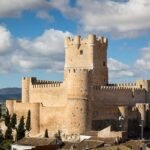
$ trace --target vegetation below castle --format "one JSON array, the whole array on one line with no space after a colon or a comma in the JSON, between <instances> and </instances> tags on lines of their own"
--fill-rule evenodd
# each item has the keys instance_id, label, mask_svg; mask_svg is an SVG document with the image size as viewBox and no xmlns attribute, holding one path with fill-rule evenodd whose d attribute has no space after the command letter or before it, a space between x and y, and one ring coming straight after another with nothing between
<instances>
[{"instance_id":1,"label":"vegetation below castle","mask_svg":"<svg viewBox=\"0 0 150 150\"><path fill-rule=\"evenodd\" d=\"M16 114L10 115L8 110L6 110L6 114L2 115L1 110L0 108L0 122L4 121L7 128L4 134L2 131L2 129L0 129L0 150L10 149L11 148L11 144L15 141L17 140L17 141L25 137L25 133L26 131L30 131L31 127L30 126L31 120L30 116L31 114L30 109L28 112L26 122L25 124L24 116L21 117L18 125L17 122L17 116Z\"/></svg>"}]
</instances>

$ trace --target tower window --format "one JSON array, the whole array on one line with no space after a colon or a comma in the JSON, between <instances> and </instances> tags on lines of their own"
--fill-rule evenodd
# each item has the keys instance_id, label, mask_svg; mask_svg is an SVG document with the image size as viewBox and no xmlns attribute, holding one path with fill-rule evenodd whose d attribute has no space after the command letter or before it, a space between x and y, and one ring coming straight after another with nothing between
<instances>
[{"instance_id":1,"label":"tower window","mask_svg":"<svg viewBox=\"0 0 150 150\"><path fill-rule=\"evenodd\" d=\"M106 66L106 64L104 60L103 62L103 66Z\"/></svg>"},{"instance_id":2,"label":"tower window","mask_svg":"<svg viewBox=\"0 0 150 150\"><path fill-rule=\"evenodd\" d=\"M83 55L83 50L80 50L80 55Z\"/></svg>"}]
</instances>

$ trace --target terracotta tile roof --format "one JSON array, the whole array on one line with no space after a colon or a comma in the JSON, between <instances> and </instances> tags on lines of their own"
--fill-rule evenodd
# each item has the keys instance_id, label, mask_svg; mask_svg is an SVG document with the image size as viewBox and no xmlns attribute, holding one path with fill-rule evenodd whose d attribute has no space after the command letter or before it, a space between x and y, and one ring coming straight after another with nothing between
<instances>
[{"instance_id":1,"label":"terracotta tile roof","mask_svg":"<svg viewBox=\"0 0 150 150\"><path fill-rule=\"evenodd\" d=\"M71 149L69 148L73 147L78 150L82 150L87 148L92 149L93 148L97 148L103 146L104 142L96 140L85 140L81 142L74 142L76 143L70 142L65 142L65 146L64 144L63 149Z\"/></svg>"},{"instance_id":2,"label":"terracotta tile roof","mask_svg":"<svg viewBox=\"0 0 150 150\"><path fill-rule=\"evenodd\" d=\"M20 140L15 143L15 144L20 145L34 146L38 146L49 145L51 144L53 140L48 138L24 138Z\"/></svg>"}]
</instances>

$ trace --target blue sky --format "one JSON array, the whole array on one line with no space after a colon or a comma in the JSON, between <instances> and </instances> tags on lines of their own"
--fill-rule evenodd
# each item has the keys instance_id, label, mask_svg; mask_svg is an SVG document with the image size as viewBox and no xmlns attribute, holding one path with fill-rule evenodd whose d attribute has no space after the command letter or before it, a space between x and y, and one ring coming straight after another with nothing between
<instances>
[{"instance_id":1,"label":"blue sky","mask_svg":"<svg viewBox=\"0 0 150 150\"><path fill-rule=\"evenodd\" d=\"M9 87L21 87L21 78L24 76L36 76L40 79L55 80L63 80L64 52L64 37L69 36L73 37L74 35L79 34L85 38L89 34L95 34L98 36L102 35L107 37L109 41L108 54L109 82L133 82L138 79L150 79L150 20L150 0L28 0L24 1L16 0L12 0L11 5L9 0L0 0L0 88Z\"/></svg>"}]
</instances>

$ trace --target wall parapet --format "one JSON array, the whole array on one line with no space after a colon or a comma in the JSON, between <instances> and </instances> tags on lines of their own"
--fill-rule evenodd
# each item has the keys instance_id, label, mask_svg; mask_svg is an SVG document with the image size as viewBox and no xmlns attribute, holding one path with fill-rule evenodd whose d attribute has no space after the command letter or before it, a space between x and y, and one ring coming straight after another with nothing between
<instances>
[{"instance_id":1,"label":"wall parapet","mask_svg":"<svg viewBox=\"0 0 150 150\"><path fill-rule=\"evenodd\" d=\"M120 87L122 86L114 86L110 85L112 86L106 86L96 85L92 87L94 88L92 89L97 90L126 90L139 91L144 91L144 89L142 89L134 87L135 88L131 87L133 88L126 86L122 87L124 86Z\"/></svg>"},{"instance_id":2,"label":"wall parapet","mask_svg":"<svg viewBox=\"0 0 150 150\"><path fill-rule=\"evenodd\" d=\"M69 37L65 38L65 47L67 47L71 45L85 45L83 44L95 45L96 44L107 45L108 41L109 40L105 37L101 37L103 36L96 37L96 35L89 35L87 39L82 39L80 35L77 36L76 36L73 38Z\"/></svg>"},{"instance_id":3,"label":"wall parapet","mask_svg":"<svg viewBox=\"0 0 150 150\"><path fill-rule=\"evenodd\" d=\"M31 80L31 84L32 88L44 88L55 87L59 87L64 83L60 81L55 81L41 80L37 80L36 78L32 78L35 80Z\"/></svg>"},{"instance_id":4,"label":"wall parapet","mask_svg":"<svg viewBox=\"0 0 150 150\"><path fill-rule=\"evenodd\" d=\"M111 86L124 87L136 87L137 86L136 83L119 83L115 84L110 84L107 86Z\"/></svg>"},{"instance_id":5,"label":"wall parapet","mask_svg":"<svg viewBox=\"0 0 150 150\"><path fill-rule=\"evenodd\" d=\"M61 86L63 82L49 81L51 82L46 82L44 83L40 82L33 84L32 85L33 88L42 88L55 87L60 87Z\"/></svg>"}]
</instances>

